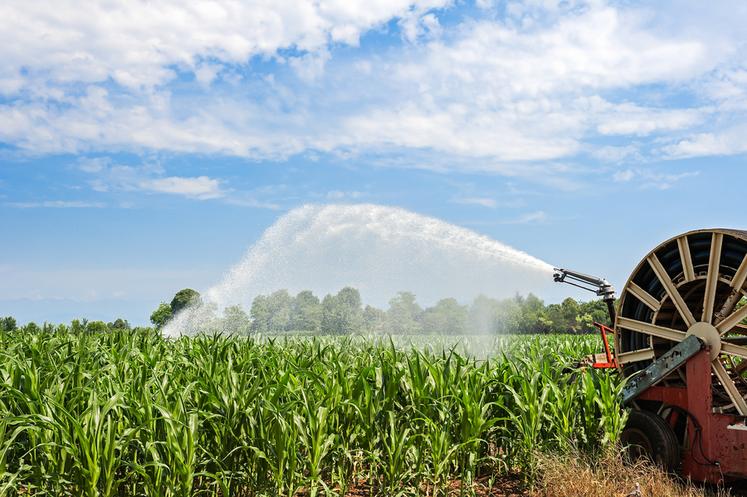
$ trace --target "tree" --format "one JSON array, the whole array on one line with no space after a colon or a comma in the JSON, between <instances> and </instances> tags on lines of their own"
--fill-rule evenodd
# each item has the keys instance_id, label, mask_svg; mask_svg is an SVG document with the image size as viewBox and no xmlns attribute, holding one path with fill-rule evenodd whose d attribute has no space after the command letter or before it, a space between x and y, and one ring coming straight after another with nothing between
<instances>
[{"instance_id":1,"label":"tree","mask_svg":"<svg viewBox=\"0 0 747 497\"><path fill-rule=\"evenodd\" d=\"M499 308L499 302L484 295L478 295L474 300L469 308L468 317L468 326L471 333L480 334L491 334L497 332L499 320L498 316Z\"/></svg>"},{"instance_id":2,"label":"tree","mask_svg":"<svg viewBox=\"0 0 747 497\"><path fill-rule=\"evenodd\" d=\"M88 321L85 319L80 320L76 319L73 319L71 323L71 332L75 334L81 333L81 332L85 331Z\"/></svg>"},{"instance_id":3,"label":"tree","mask_svg":"<svg viewBox=\"0 0 747 497\"><path fill-rule=\"evenodd\" d=\"M321 303L322 307L322 311L321 332L323 333L332 334L337 333L337 322L336 309L337 303L335 295L330 294L326 294Z\"/></svg>"},{"instance_id":4,"label":"tree","mask_svg":"<svg viewBox=\"0 0 747 497\"><path fill-rule=\"evenodd\" d=\"M325 333L338 334L342 334L359 333L362 329L363 319L362 302L358 290L351 287L345 287L334 296L329 294L325 296L322 302L322 314L321 331Z\"/></svg>"},{"instance_id":5,"label":"tree","mask_svg":"<svg viewBox=\"0 0 747 497\"><path fill-rule=\"evenodd\" d=\"M290 330L292 304L293 300L288 291L283 289L272 293L268 298L268 302L270 313L269 331L275 333L285 332Z\"/></svg>"},{"instance_id":6,"label":"tree","mask_svg":"<svg viewBox=\"0 0 747 497\"><path fill-rule=\"evenodd\" d=\"M290 329L296 331L303 331L308 332L317 333L321 330L322 308L319 298L314 295L311 291L306 290L299 293L293 301L292 306L290 324Z\"/></svg>"},{"instance_id":7,"label":"tree","mask_svg":"<svg viewBox=\"0 0 747 497\"><path fill-rule=\"evenodd\" d=\"M416 296L412 293L403 291L389 301L389 308L387 312L388 331L393 334L416 334L422 331L421 319L422 309L416 302Z\"/></svg>"},{"instance_id":8,"label":"tree","mask_svg":"<svg viewBox=\"0 0 747 497\"><path fill-rule=\"evenodd\" d=\"M579 304L572 298L568 297L561 302L560 306L562 323L566 332L575 332L578 325L577 319L579 315Z\"/></svg>"},{"instance_id":9,"label":"tree","mask_svg":"<svg viewBox=\"0 0 747 497\"><path fill-rule=\"evenodd\" d=\"M584 315L588 314L592 322L596 322L604 324L609 324L609 319L610 319L607 305L605 301L600 299L584 302L579 304L579 314ZM584 331L594 331L593 326L587 326L580 328Z\"/></svg>"},{"instance_id":10,"label":"tree","mask_svg":"<svg viewBox=\"0 0 747 497\"><path fill-rule=\"evenodd\" d=\"M250 311L251 321L251 330L255 333L266 333L269 331L270 321L270 310L268 302L268 297L263 295L258 295L253 300Z\"/></svg>"},{"instance_id":11,"label":"tree","mask_svg":"<svg viewBox=\"0 0 747 497\"><path fill-rule=\"evenodd\" d=\"M39 333L41 330L39 326L34 322L33 321L28 323L23 327L23 331L29 333Z\"/></svg>"},{"instance_id":12,"label":"tree","mask_svg":"<svg viewBox=\"0 0 747 497\"><path fill-rule=\"evenodd\" d=\"M250 325L251 323L249 317L243 309L240 306L236 305L227 307L224 311L223 325L222 327L224 332L235 334L244 335L248 334L250 331Z\"/></svg>"},{"instance_id":13,"label":"tree","mask_svg":"<svg viewBox=\"0 0 747 497\"><path fill-rule=\"evenodd\" d=\"M543 301L533 294L529 293L526 298L522 298L517 295L515 299L520 302L521 311L521 318L520 325L517 331L520 333L546 333L550 331L552 323L548 318L546 313L546 309Z\"/></svg>"},{"instance_id":14,"label":"tree","mask_svg":"<svg viewBox=\"0 0 747 497\"><path fill-rule=\"evenodd\" d=\"M468 306L460 305L454 298L447 298L424 310L417 304L415 295L410 292L399 292L390 302L386 312L372 306L362 307L360 293L355 288L345 287L336 294L327 294L321 302L310 290L303 291L293 297L285 290L279 290L270 295L258 295L253 301L251 311L251 330L255 332L274 333L292 331L317 332L339 334L364 332L369 333L414 334L425 332L454 334L471 333L533 334L540 333L573 333L593 331L592 322L607 322L607 307L601 299L582 303L568 297L560 303L546 305L541 299L530 293L525 297L518 294L511 298L499 300L480 295Z\"/></svg>"},{"instance_id":15,"label":"tree","mask_svg":"<svg viewBox=\"0 0 747 497\"><path fill-rule=\"evenodd\" d=\"M386 324L387 316L385 311L369 305L364 308L362 318L363 320L362 331L373 334L380 334L386 332Z\"/></svg>"},{"instance_id":16,"label":"tree","mask_svg":"<svg viewBox=\"0 0 747 497\"><path fill-rule=\"evenodd\" d=\"M185 308L195 305L199 305L201 301L199 292L188 288L180 290L176 293L170 304L172 315L175 315Z\"/></svg>"},{"instance_id":17,"label":"tree","mask_svg":"<svg viewBox=\"0 0 747 497\"><path fill-rule=\"evenodd\" d=\"M500 301L496 301L496 305L494 313L494 328L493 332L503 334L518 333L522 326L523 315L521 306L523 301L515 298L508 298Z\"/></svg>"},{"instance_id":18,"label":"tree","mask_svg":"<svg viewBox=\"0 0 747 497\"><path fill-rule=\"evenodd\" d=\"M428 308L423 312L422 319L422 328L425 333L435 333L452 335L465 334L467 327L467 323L468 313L467 306L462 306L453 298L448 298L438 301L435 306Z\"/></svg>"},{"instance_id":19,"label":"tree","mask_svg":"<svg viewBox=\"0 0 747 497\"><path fill-rule=\"evenodd\" d=\"M254 300L251 307L252 331L260 333L276 333L285 332L290 330L291 314L293 299L286 290L279 290L268 296L258 295Z\"/></svg>"},{"instance_id":20,"label":"tree","mask_svg":"<svg viewBox=\"0 0 747 497\"><path fill-rule=\"evenodd\" d=\"M7 316L0 319L0 331L8 332L17 331L17 323L15 319L11 316Z\"/></svg>"},{"instance_id":21,"label":"tree","mask_svg":"<svg viewBox=\"0 0 747 497\"><path fill-rule=\"evenodd\" d=\"M150 317L150 320L157 329L161 329L172 317L172 309L170 305L164 302L161 302L157 309L153 311Z\"/></svg>"},{"instance_id":22,"label":"tree","mask_svg":"<svg viewBox=\"0 0 747 497\"><path fill-rule=\"evenodd\" d=\"M89 321L86 326L86 331L89 333L101 333L109 331L106 323L102 321Z\"/></svg>"},{"instance_id":23,"label":"tree","mask_svg":"<svg viewBox=\"0 0 747 497\"><path fill-rule=\"evenodd\" d=\"M117 318L113 323L108 323L108 327L113 330L130 330L131 328L130 324L125 320L121 318Z\"/></svg>"},{"instance_id":24,"label":"tree","mask_svg":"<svg viewBox=\"0 0 747 497\"><path fill-rule=\"evenodd\" d=\"M363 321L362 306L362 300L358 290L351 287L345 287L337 293L337 300L339 312L339 328L342 333L360 333Z\"/></svg>"}]
</instances>

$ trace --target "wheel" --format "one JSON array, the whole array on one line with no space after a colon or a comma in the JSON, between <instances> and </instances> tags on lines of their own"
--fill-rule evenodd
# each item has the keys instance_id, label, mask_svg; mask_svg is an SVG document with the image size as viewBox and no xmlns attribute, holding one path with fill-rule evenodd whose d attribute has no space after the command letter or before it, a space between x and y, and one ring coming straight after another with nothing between
<instances>
[{"instance_id":1,"label":"wheel","mask_svg":"<svg viewBox=\"0 0 747 497\"><path fill-rule=\"evenodd\" d=\"M620 295L619 310L615 323L617 359L624 375L628 376L642 369L690 335L696 335L711 349L713 406L717 412L747 416L747 326L743 323L747 315L747 231L712 229L686 233L665 242L648 254L634 271ZM687 381L681 369L669 375L665 380L664 385L680 386Z\"/></svg>"},{"instance_id":2,"label":"wheel","mask_svg":"<svg viewBox=\"0 0 747 497\"><path fill-rule=\"evenodd\" d=\"M632 460L637 460L641 458L647 458L668 472L673 472L680 463L680 454L679 445L675 434L671 427L659 416L651 411L635 410L630 412L627 424L622 433L621 439L628 457Z\"/></svg>"}]
</instances>

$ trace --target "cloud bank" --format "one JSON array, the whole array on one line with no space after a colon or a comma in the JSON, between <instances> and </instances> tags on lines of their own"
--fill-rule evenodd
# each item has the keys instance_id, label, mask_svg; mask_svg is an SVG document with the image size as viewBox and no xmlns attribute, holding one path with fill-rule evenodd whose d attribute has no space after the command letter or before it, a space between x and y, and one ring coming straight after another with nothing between
<instances>
[{"instance_id":1,"label":"cloud bank","mask_svg":"<svg viewBox=\"0 0 747 497\"><path fill-rule=\"evenodd\" d=\"M82 153L90 151L117 151L221 154L266 160L319 152L389 164L395 156L399 167L492 171L510 175L532 175L532 164L545 164L562 176L561 164L586 155L612 165L623 161L739 154L747 151L740 137L747 123L747 65L741 47L747 40L741 27L747 18L746 8L717 2L705 10L697 4L646 4L575 0L570 2L479 2L470 8L444 0L315 1L105 2L25 2L10 0L0 5L0 141L26 154ZM222 196L221 186L208 177L151 179L140 188L207 199Z\"/></svg>"}]
</instances>

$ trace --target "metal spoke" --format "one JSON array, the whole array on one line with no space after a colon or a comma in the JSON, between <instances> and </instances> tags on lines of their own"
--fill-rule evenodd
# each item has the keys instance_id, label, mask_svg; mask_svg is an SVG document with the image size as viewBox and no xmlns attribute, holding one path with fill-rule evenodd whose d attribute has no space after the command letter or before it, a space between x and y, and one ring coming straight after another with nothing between
<instances>
[{"instance_id":1,"label":"metal spoke","mask_svg":"<svg viewBox=\"0 0 747 497\"><path fill-rule=\"evenodd\" d=\"M747 415L747 403L740 393L721 362L717 357L712 363L712 368L719 381L726 391L740 415Z\"/></svg>"},{"instance_id":2,"label":"metal spoke","mask_svg":"<svg viewBox=\"0 0 747 497\"><path fill-rule=\"evenodd\" d=\"M728 296L725 300L721 308L714 316L714 324L718 324L723 321L726 316L732 312L743 296L742 289L747 278L747 254L743 259L739 267L733 277L730 284L731 290Z\"/></svg>"},{"instance_id":3,"label":"metal spoke","mask_svg":"<svg viewBox=\"0 0 747 497\"><path fill-rule=\"evenodd\" d=\"M731 284L732 288L738 291L742 288L747 280L747 254L743 259L732 280Z\"/></svg>"},{"instance_id":4,"label":"metal spoke","mask_svg":"<svg viewBox=\"0 0 747 497\"><path fill-rule=\"evenodd\" d=\"M747 358L747 347L742 346L722 341L721 344L721 353L727 354L744 358Z\"/></svg>"},{"instance_id":5,"label":"metal spoke","mask_svg":"<svg viewBox=\"0 0 747 497\"><path fill-rule=\"evenodd\" d=\"M647 349L643 349L630 352L626 352L617 354L617 360L619 364L624 364L646 360L652 360L656 358L654 351L651 347Z\"/></svg>"},{"instance_id":6,"label":"metal spoke","mask_svg":"<svg viewBox=\"0 0 747 497\"><path fill-rule=\"evenodd\" d=\"M627 290L633 295L637 298L653 311L657 311L660 306L660 302L655 298L634 282L630 281L628 285Z\"/></svg>"},{"instance_id":7,"label":"metal spoke","mask_svg":"<svg viewBox=\"0 0 747 497\"><path fill-rule=\"evenodd\" d=\"M693 265L687 236L682 236L677 240L685 281L688 282L695 280L695 274Z\"/></svg>"},{"instance_id":8,"label":"metal spoke","mask_svg":"<svg viewBox=\"0 0 747 497\"><path fill-rule=\"evenodd\" d=\"M720 233L713 233L712 237L706 285L704 296L704 303L701 321L711 323L713 319L714 306L718 283L718 279L720 271L721 250L723 242L723 235Z\"/></svg>"},{"instance_id":9,"label":"metal spoke","mask_svg":"<svg viewBox=\"0 0 747 497\"><path fill-rule=\"evenodd\" d=\"M716 327L722 336L731 330L747 317L747 306L744 306L731 314L718 324Z\"/></svg>"},{"instance_id":10,"label":"metal spoke","mask_svg":"<svg viewBox=\"0 0 747 497\"><path fill-rule=\"evenodd\" d=\"M647 259L654 272L682 317L685 323L688 328L693 325L696 321L691 311L684 301L684 300L669 276L656 255L652 253Z\"/></svg>"},{"instance_id":11,"label":"metal spoke","mask_svg":"<svg viewBox=\"0 0 747 497\"><path fill-rule=\"evenodd\" d=\"M684 332L640 321L622 317L618 317L617 323L618 327L624 328L645 334L655 336L680 343L686 336Z\"/></svg>"}]
</instances>

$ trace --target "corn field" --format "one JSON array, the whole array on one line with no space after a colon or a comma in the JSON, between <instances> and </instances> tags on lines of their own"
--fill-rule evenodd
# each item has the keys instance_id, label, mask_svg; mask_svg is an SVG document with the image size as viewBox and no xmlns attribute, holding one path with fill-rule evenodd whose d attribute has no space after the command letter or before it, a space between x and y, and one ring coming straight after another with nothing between
<instances>
[{"instance_id":1,"label":"corn field","mask_svg":"<svg viewBox=\"0 0 747 497\"><path fill-rule=\"evenodd\" d=\"M616 442L626 417L616 400L621 386L616 375L592 371L570 372L564 366L599 348L598 337L541 336L498 340L494 357L479 360L448 348L396 346L391 341L344 338L238 338L207 336L166 340L150 329L107 333L45 333L13 332L0 334L0 496L31 495L74 496L240 496L343 495L354 485L372 495L443 495L449 485L458 480L463 495L470 495L472 483L518 470L532 478L537 453L562 453L576 449L591 453Z\"/></svg>"}]
</instances>

